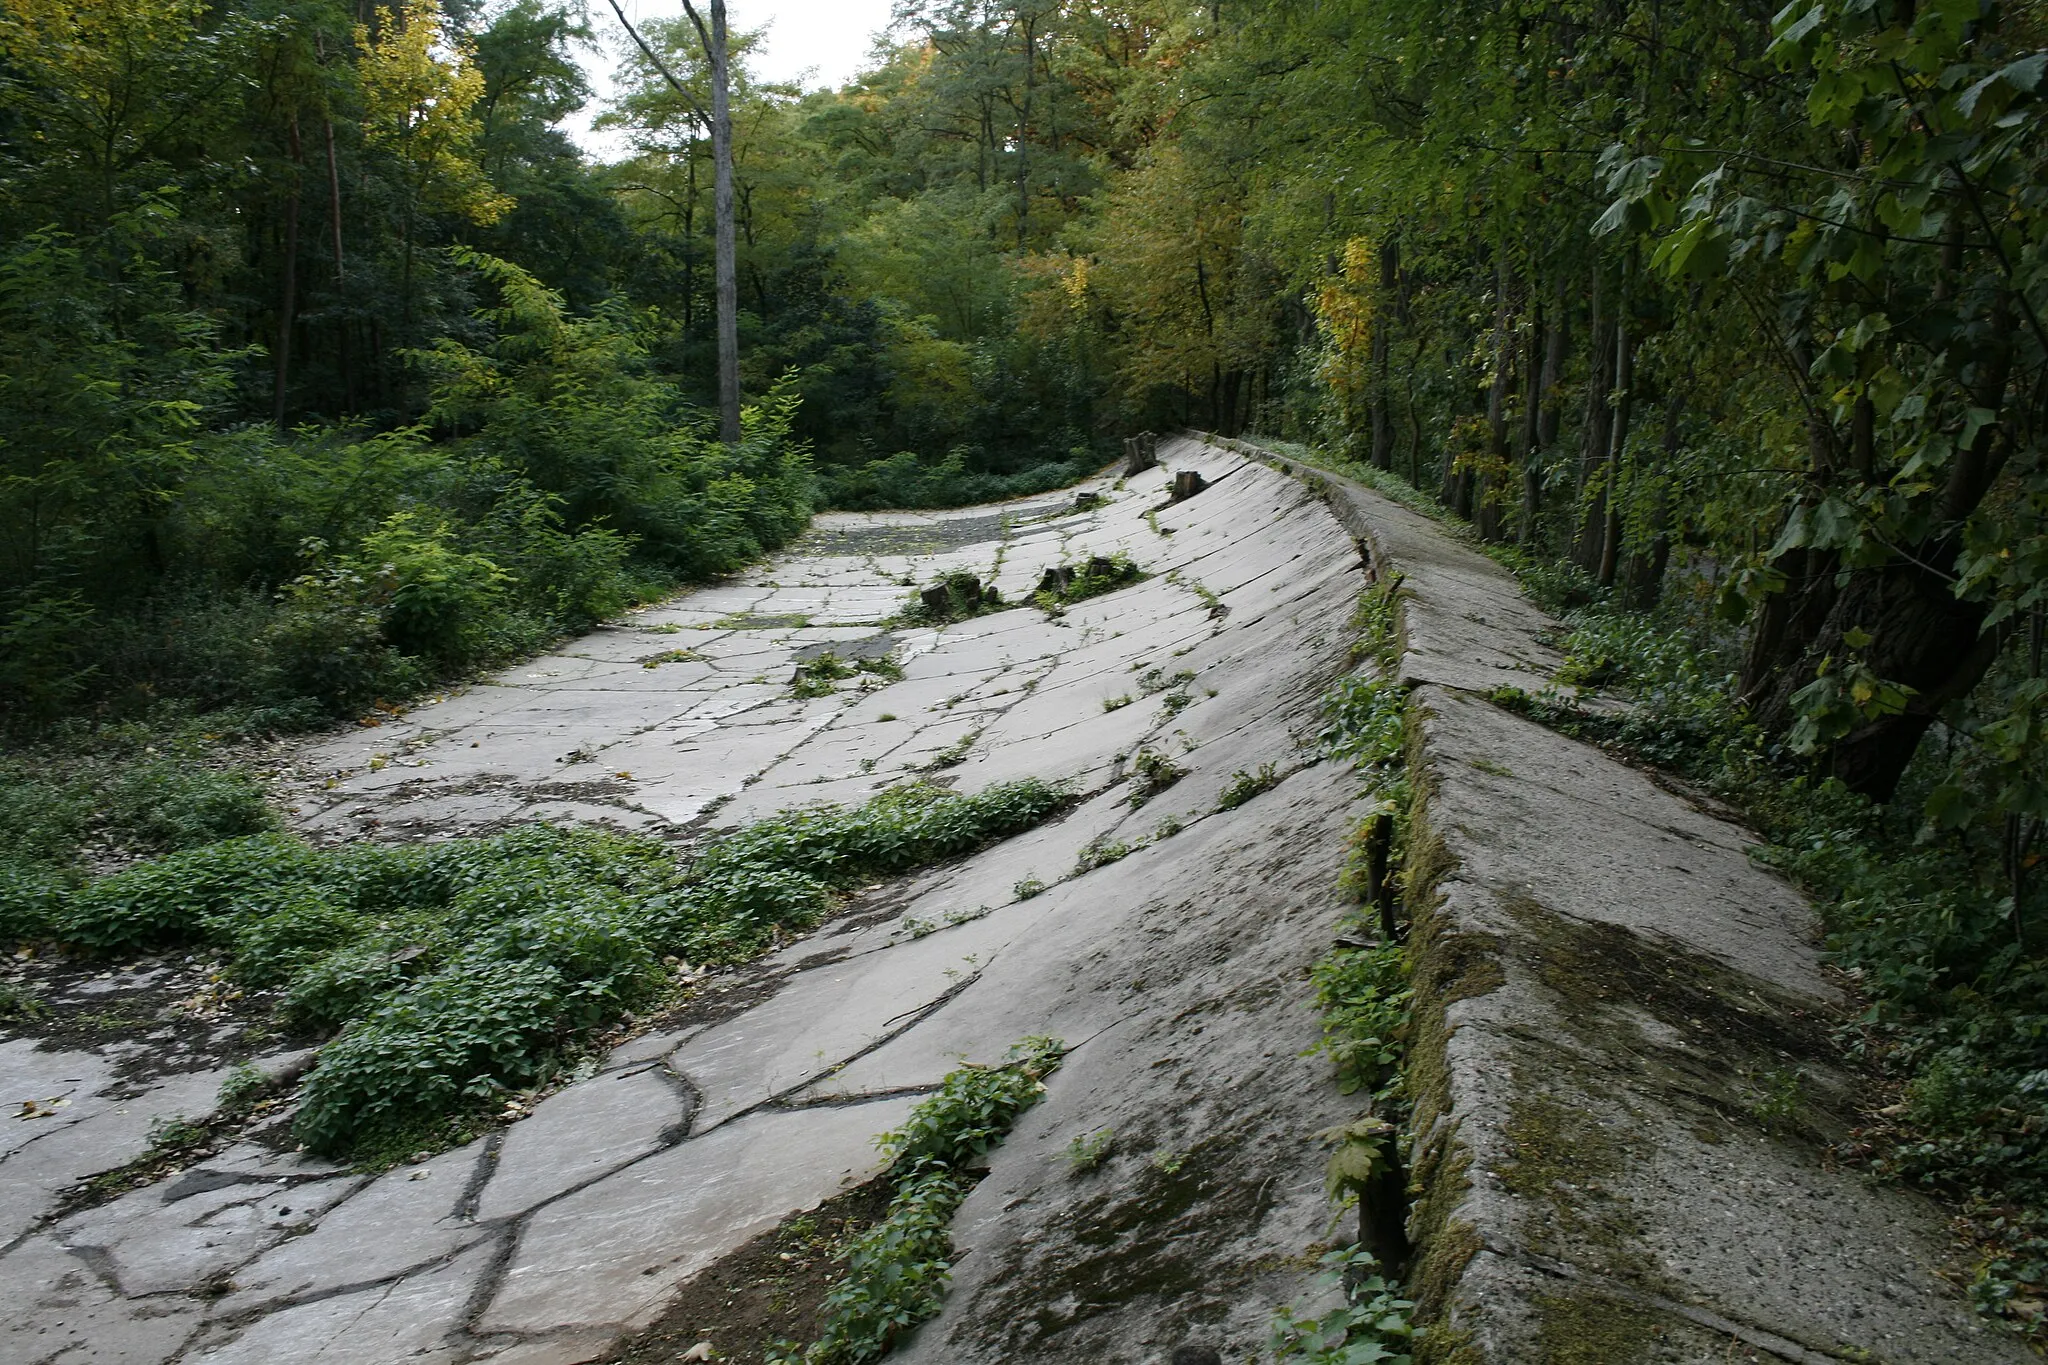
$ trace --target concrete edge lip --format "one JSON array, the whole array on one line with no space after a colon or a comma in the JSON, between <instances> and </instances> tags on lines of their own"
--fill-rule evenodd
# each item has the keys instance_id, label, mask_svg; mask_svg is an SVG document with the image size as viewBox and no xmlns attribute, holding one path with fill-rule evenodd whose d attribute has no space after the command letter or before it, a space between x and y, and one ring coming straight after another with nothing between
<instances>
[{"instance_id":1,"label":"concrete edge lip","mask_svg":"<svg viewBox=\"0 0 2048 1365\"><path fill-rule=\"evenodd\" d=\"M2024 1362L2035 1357L1975 1314L1939 1273L1952 1258L1943 1215L1929 1200L1829 1165L1823 1140L1832 1114L1853 1112L1855 1079L1837 1067L1822 1023L1839 997L1821 975L1813 910L1744 856L1752 837L1597 752L1485 704L1484 693L1559 660L1535 632L1556 625L1522 598L1510 575L1420 516L1353 481L1233 439L1188 435L1263 462L1319 490L1378 574L1395 569L1420 588L1403 606L1427 650L1404 652L1397 671L1422 708L1422 752L1433 778L1414 838L1436 841L1435 873L1418 915L1415 1168L1427 1182L1411 1213L1410 1290L1441 1345L1424 1344L1422 1359L1473 1363L1548 1360L1569 1342L1609 1360L1717 1361L1738 1348L1779 1361ZM1776 1071L1800 1077L1802 1114L1782 1128L1758 1121L1751 1077ZM1467 760L1499 760L1505 743L1569 758L1571 772L1500 776ZM1705 820L1727 837L1676 839ZM1636 818L1597 815L1622 800Z\"/></svg>"}]
</instances>

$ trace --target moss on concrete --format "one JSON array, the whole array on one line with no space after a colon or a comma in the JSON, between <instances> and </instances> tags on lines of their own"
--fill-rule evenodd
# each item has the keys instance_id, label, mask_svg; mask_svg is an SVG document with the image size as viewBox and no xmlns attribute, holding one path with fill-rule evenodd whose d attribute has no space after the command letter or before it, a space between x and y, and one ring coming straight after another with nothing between
<instances>
[{"instance_id":1,"label":"moss on concrete","mask_svg":"<svg viewBox=\"0 0 2048 1365\"><path fill-rule=\"evenodd\" d=\"M1631 1365L1652 1360L1661 1336L1659 1317L1648 1310L1596 1292L1582 1291L1533 1298L1538 1321L1536 1358L1548 1365Z\"/></svg>"}]
</instances>

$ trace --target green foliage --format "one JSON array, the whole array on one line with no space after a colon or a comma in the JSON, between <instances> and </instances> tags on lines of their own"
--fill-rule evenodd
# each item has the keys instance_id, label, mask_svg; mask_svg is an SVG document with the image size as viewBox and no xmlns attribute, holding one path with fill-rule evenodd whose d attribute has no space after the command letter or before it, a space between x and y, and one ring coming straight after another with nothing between
<instances>
[{"instance_id":1,"label":"green foliage","mask_svg":"<svg viewBox=\"0 0 2048 1365\"><path fill-rule=\"evenodd\" d=\"M1103 1164L1114 1151L1116 1140L1114 1130L1103 1128L1090 1133L1078 1133L1070 1142L1064 1152L1065 1159L1076 1173L1085 1173L1094 1170Z\"/></svg>"},{"instance_id":2,"label":"green foliage","mask_svg":"<svg viewBox=\"0 0 2048 1365\"><path fill-rule=\"evenodd\" d=\"M1120 551L1111 556L1092 558L1078 567L1068 567L1069 576L1056 591L1041 591L1034 594L1033 601L1046 610L1056 612L1066 606L1104 594L1143 580L1148 575L1126 554Z\"/></svg>"},{"instance_id":3,"label":"green foliage","mask_svg":"<svg viewBox=\"0 0 2048 1365\"><path fill-rule=\"evenodd\" d=\"M1057 1039L1029 1038L1013 1046L1005 1063L990 1067L965 1066L946 1075L937 1091L914 1108L904 1127L879 1138L896 1191L884 1220L853 1240L845 1251L846 1273L824 1300L824 1323L817 1340L806 1348L783 1342L769 1354L775 1365L854 1365L882 1357L905 1330L939 1313L950 1272L952 1216L975 1182L969 1174L1044 1092L1044 1078L1057 1069L1066 1048Z\"/></svg>"},{"instance_id":4,"label":"green foliage","mask_svg":"<svg viewBox=\"0 0 2048 1365\"><path fill-rule=\"evenodd\" d=\"M961 854L1034 825L1066 800L1053 786L1025 780L965 796L930 787L897 787L856 808L825 807L790 813L735 831L682 867L659 841L536 824L487 838L403 847L361 845L321 851L274 832L220 841L156 858L72 888L60 884L36 911L48 936L106 955L195 947L221 950L232 978L249 989L275 991L281 1017L295 1029L339 1034L324 1047L300 1097L296 1135L321 1153L394 1151L444 1123L555 1075L590 1035L664 990L664 955L705 963L740 961L829 914L838 889Z\"/></svg>"},{"instance_id":5,"label":"green foliage","mask_svg":"<svg viewBox=\"0 0 2048 1365\"><path fill-rule=\"evenodd\" d=\"M1422 1336L1424 1330L1412 1324L1413 1303L1401 1297L1401 1287L1380 1275L1375 1258L1356 1245L1327 1253L1321 1260L1327 1284L1342 1291L1343 1303L1318 1317L1307 1317L1294 1308L1281 1308L1273 1319L1271 1348L1277 1361L1322 1365L1411 1365L1411 1343Z\"/></svg>"},{"instance_id":6,"label":"green foliage","mask_svg":"<svg viewBox=\"0 0 2048 1365\"><path fill-rule=\"evenodd\" d=\"M1337 946L1316 963L1311 973L1324 1034L1316 1049L1330 1058L1337 1071L1340 1090L1345 1094L1381 1088L1400 1060L1412 998L1404 949L1395 942L1365 947Z\"/></svg>"},{"instance_id":7,"label":"green foliage","mask_svg":"<svg viewBox=\"0 0 2048 1365\"><path fill-rule=\"evenodd\" d=\"M1321 699L1327 723L1320 737L1327 758L1350 762L1362 770L1383 770L1400 762L1406 741L1406 695L1397 683L1356 673L1342 679Z\"/></svg>"},{"instance_id":8,"label":"green foliage","mask_svg":"<svg viewBox=\"0 0 2048 1365\"><path fill-rule=\"evenodd\" d=\"M1140 807L1185 776L1187 770L1176 763L1168 756L1148 747L1141 747L1132 757L1132 790L1128 801L1134 808Z\"/></svg>"},{"instance_id":9,"label":"green foliage","mask_svg":"<svg viewBox=\"0 0 2048 1365\"><path fill-rule=\"evenodd\" d=\"M798 698L812 698L833 695L836 681L855 676L857 671L854 666L829 651L798 665L791 687L791 694Z\"/></svg>"},{"instance_id":10,"label":"green foliage","mask_svg":"<svg viewBox=\"0 0 2048 1365\"><path fill-rule=\"evenodd\" d=\"M15 983L0 983L0 1021L25 1020L34 1020L47 1012L47 1005L39 994L28 988Z\"/></svg>"},{"instance_id":11,"label":"green foliage","mask_svg":"<svg viewBox=\"0 0 2048 1365\"><path fill-rule=\"evenodd\" d=\"M1065 460L1054 460L1004 475L970 469L966 451L956 450L937 461L908 451L854 466L826 465L819 473L822 504L838 509L861 510L896 508L952 507L1032 496L1075 484L1095 474L1103 462L1097 453L1084 447Z\"/></svg>"},{"instance_id":12,"label":"green foliage","mask_svg":"<svg viewBox=\"0 0 2048 1365\"><path fill-rule=\"evenodd\" d=\"M1218 810L1231 810L1243 805L1279 784L1281 775L1273 763L1263 763L1256 772L1237 770L1218 798Z\"/></svg>"},{"instance_id":13,"label":"green foliage","mask_svg":"<svg viewBox=\"0 0 2048 1365\"><path fill-rule=\"evenodd\" d=\"M1099 835L1082 848L1077 858L1075 871L1085 873L1121 860L1137 850L1139 845Z\"/></svg>"}]
</instances>

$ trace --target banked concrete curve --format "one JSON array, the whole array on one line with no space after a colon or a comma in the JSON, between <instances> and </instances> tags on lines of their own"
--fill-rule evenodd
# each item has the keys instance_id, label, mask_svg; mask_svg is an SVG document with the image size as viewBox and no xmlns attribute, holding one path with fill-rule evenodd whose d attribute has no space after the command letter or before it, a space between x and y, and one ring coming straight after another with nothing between
<instances>
[{"instance_id":1,"label":"banked concrete curve","mask_svg":"<svg viewBox=\"0 0 2048 1365\"><path fill-rule=\"evenodd\" d=\"M1417 1360L1455 1362L1885 1362L1889 1365L2015 1365L2035 1357L1973 1313L1956 1288L1955 1248L1932 1202L1830 1162L1828 1148L1855 1120L1858 1079L1841 1066L1830 1036L1847 1002L1823 969L1814 909L1747 856L1755 837L1714 804L1488 702L1495 688L1543 689L1563 662L1548 641L1560 627L1524 598L1509 573L1435 522L1361 485L1232 439L1212 442L1297 477L1368 550L1372 575L1399 574L1404 637L1397 675L1412 690L1417 801L1405 893L1413 924L1417 1011L1409 1073L1414 1093L1410 1286L1428 1330Z\"/></svg>"},{"instance_id":2,"label":"banked concrete curve","mask_svg":"<svg viewBox=\"0 0 2048 1365\"><path fill-rule=\"evenodd\" d=\"M1241 455L1183 440L1161 449L1167 466L1042 499L954 513L830 515L788 552L731 581L672 599L470 688L325 742L302 761L294 818L310 838L437 838L537 818L604 821L685 841L809 800L853 801L913 777L974 789L1023 775L1069 781L1080 799L1058 819L968 858L862 891L833 922L745 970L703 976L681 1014L650 1022L518 1121L470 1145L369 1178L295 1152L282 1120L158 1183L59 1219L48 1212L71 1182L138 1154L154 1116L203 1110L221 1079L201 1062L130 1084L114 1062L16 1039L0 1046L7 1097L66 1098L60 1117L21 1125L0 1148L1 1365L56 1361L564 1365L601 1359L752 1239L878 1171L874 1140L963 1059L989 1063L1025 1036L1054 1034L1073 1048L958 1220L961 1258L947 1309L907 1354L928 1361L1162 1362L1182 1346L1253 1359L1276 1306L1313 1291L1312 1248L1331 1233L1317 1133L1356 1114L1319 1057L1309 972L1344 918L1338 881L1358 783L1345 767L1317 761L1318 698L1352 665L1347 623L1365 579L1351 538L1304 487ZM904 599L938 573L970 572L1022 602L1048 567L1123 553L1148 576L1053 616L1026 605L939 626L900 624ZM848 658L891 652L902 670L842 679L827 697L792 690L794 666L828 649ZM1168 757L1184 774L1138 803L1131 773L1141 747ZM1169 500L1174 472L1206 479L1198 496ZM119 1005L125 977L89 983Z\"/></svg>"}]
</instances>

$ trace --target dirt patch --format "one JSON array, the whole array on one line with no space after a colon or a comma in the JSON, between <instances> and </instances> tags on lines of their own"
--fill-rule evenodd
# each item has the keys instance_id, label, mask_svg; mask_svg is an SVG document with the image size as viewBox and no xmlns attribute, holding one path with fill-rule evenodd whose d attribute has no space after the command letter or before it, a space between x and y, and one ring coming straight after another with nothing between
<instances>
[{"instance_id":1,"label":"dirt patch","mask_svg":"<svg viewBox=\"0 0 2048 1365\"><path fill-rule=\"evenodd\" d=\"M40 1051L78 1050L104 1053L112 1049L114 1076L133 1090L117 1098L133 1098L159 1077L235 1063L282 1041L269 1016L270 1000L246 997L219 981L215 963L206 958L146 959L118 966L98 960L56 956L13 960L0 975L0 981L31 1002L32 1014L0 1020L0 1039L32 1038Z\"/></svg>"},{"instance_id":2,"label":"dirt patch","mask_svg":"<svg viewBox=\"0 0 2048 1365\"><path fill-rule=\"evenodd\" d=\"M805 1344L815 1339L823 1321L822 1302L844 1272L843 1248L854 1237L881 1221L894 1190L888 1177L878 1177L760 1235L691 1279L655 1325L619 1344L601 1360L619 1365L670 1365L700 1342L710 1342L718 1360L745 1363L765 1361L768 1348L781 1340Z\"/></svg>"},{"instance_id":3,"label":"dirt patch","mask_svg":"<svg viewBox=\"0 0 2048 1365\"><path fill-rule=\"evenodd\" d=\"M930 555L1002 539L1018 514L1006 512L987 516L946 518L920 522L843 527L834 525L816 527L789 546L789 553L827 556ZM1060 508L1060 515L1071 514L1073 507Z\"/></svg>"}]
</instances>

